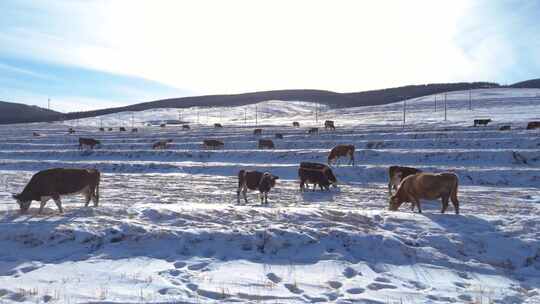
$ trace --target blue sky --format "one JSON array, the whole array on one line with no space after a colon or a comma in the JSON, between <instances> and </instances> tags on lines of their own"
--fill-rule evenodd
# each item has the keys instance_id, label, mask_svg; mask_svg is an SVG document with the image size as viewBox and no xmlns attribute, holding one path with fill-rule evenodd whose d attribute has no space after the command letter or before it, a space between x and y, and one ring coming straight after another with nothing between
<instances>
[{"instance_id":1,"label":"blue sky","mask_svg":"<svg viewBox=\"0 0 540 304\"><path fill-rule=\"evenodd\" d=\"M216 0L184 1L44 1L0 0L0 100L46 106L48 97L52 99L52 108L61 111L85 110L130 104L164 98L208 94L232 93L276 89L310 88L349 92L412 84L463 81L496 81L504 84L539 77L540 65L540 1L327 1L309 0L287 1Z\"/></svg>"}]
</instances>

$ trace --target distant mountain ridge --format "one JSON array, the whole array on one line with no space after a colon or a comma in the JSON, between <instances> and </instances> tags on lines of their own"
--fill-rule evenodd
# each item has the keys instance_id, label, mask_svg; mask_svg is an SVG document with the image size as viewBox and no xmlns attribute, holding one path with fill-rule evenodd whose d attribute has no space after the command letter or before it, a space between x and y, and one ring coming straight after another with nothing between
<instances>
[{"instance_id":1,"label":"distant mountain ridge","mask_svg":"<svg viewBox=\"0 0 540 304\"><path fill-rule=\"evenodd\" d=\"M461 83L446 83L419 85L413 85L377 90L349 93L339 93L330 91L305 89L297 90L281 90L254 92L238 94L197 96L166 99L140 103L122 107L110 108L91 111L65 113L61 113L40 108L14 103L0 102L0 124L50 121L63 119L65 120L85 118L127 111L142 111L157 108L185 108L197 106L202 107L235 106L247 105L269 100L296 101L318 102L333 107L352 107L378 105L391 103L406 99L415 98L444 92L486 88L505 88L497 83L485 82L475 82L469 83L463 82ZM540 88L540 79L534 79L506 86L512 88Z\"/></svg>"}]
</instances>

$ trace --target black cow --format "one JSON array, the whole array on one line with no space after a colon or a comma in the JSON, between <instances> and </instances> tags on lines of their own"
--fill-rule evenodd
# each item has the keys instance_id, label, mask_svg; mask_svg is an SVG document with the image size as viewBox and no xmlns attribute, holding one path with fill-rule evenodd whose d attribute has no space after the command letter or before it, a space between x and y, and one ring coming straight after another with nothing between
<instances>
[{"instance_id":1,"label":"black cow","mask_svg":"<svg viewBox=\"0 0 540 304\"><path fill-rule=\"evenodd\" d=\"M493 120L490 119L475 119L474 122L474 127L483 125L485 126L489 125L487 124Z\"/></svg>"},{"instance_id":2,"label":"black cow","mask_svg":"<svg viewBox=\"0 0 540 304\"><path fill-rule=\"evenodd\" d=\"M329 166L320 163L302 162L299 168L298 173L300 180L300 190L303 192L307 185L308 190L309 188L309 183L314 184L313 189L314 191L318 184L321 190L329 190L330 183L335 187L337 184L337 180L335 176Z\"/></svg>"}]
</instances>

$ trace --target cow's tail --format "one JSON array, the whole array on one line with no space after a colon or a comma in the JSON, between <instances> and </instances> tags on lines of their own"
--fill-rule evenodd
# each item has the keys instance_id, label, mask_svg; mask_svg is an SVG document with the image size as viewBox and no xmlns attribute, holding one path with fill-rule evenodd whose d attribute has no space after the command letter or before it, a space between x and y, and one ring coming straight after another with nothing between
<instances>
[{"instance_id":1,"label":"cow's tail","mask_svg":"<svg viewBox=\"0 0 540 304\"><path fill-rule=\"evenodd\" d=\"M459 179L457 175L455 174L454 173L455 179L455 183L451 191L450 198L453 204L457 207L456 209L456 213L458 213L459 203L457 195L458 195L458 189Z\"/></svg>"},{"instance_id":2,"label":"cow's tail","mask_svg":"<svg viewBox=\"0 0 540 304\"><path fill-rule=\"evenodd\" d=\"M93 197L94 195L94 202L96 206L99 204L99 194L100 176L100 172L96 170L97 176L96 176L97 178L95 187Z\"/></svg>"}]
</instances>

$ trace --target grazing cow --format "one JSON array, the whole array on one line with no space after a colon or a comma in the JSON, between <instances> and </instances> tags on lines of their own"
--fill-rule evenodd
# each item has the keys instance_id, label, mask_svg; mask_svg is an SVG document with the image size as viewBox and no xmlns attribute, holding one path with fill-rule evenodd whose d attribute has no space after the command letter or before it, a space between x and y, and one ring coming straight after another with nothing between
<instances>
[{"instance_id":1,"label":"grazing cow","mask_svg":"<svg viewBox=\"0 0 540 304\"><path fill-rule=\"evenodd\" d=\"M324 124L325 130L328 129L335 130L334 121L328 120L326 120Z\"/></svg>"},{"instance_id":2,"label":"grazing cow","mask_svg":"<svg viewBox=\"0 0 540 304\"><path fill-rule=\"evenodd\" d=\"M511 130L511 126L509 125L502 125L504 126L500 126L499 129L501 131L506 131Z\"/></svg>"},{"instance_id":3,"label":"grazing cow","mask_svg":"<svg viewBox=\"0 0 540 304\"><path fill-rule=\"evenodd\" d=\"M276 139L283 139L283 134L279 133L276 133L275 136Z\"/></svg>"},{"instance_id":4,"label":"grazing cow","mask_svg":"<svg viewBox=\"0 0 540 304\"><path fill-rule=\"evenodd\" d=\"M108 131L113 131L113 128L110 127L109 129L108 127Z\"/></svg>"},{"instance_id":5,"label":"grazing cow","mask_svg":"<svg viewBox=\"0 0 540 304\"><path fill-rule=\"evenodd\" d=\"M266 148L270 149L274 149L275 147L273 141L269 139L260 139L258 142L258 148L261 149Z\"/></svg>"},{"instance_id":6,"label":"grazing cow","mask_svg":"<svg viewBox=\"0 0 540 304\"><path fill-rule=\"evenodd\" d=\"M482 125L487 126L489 122L493 121L490 119L475 119L474 122L474 127Z\"/></svg>"},{"instance_id":7,"label":"grazing cow","mask_svg":"<svg viewBox=\"0 0 540 304\"><path fill-rule=\"evenodd\" d=\"M540 121L532 121L528 123L526 129L528 130L540 128Z\"/></svg>"},{"instance_id":8,"label":"grazing cow","mask_svg":"<svg viewBox=\"0 0 540 304\"><path fill-rule=\"evenodd\" d=\"M161 140L154 143L153 142L152 149L167 149L168 143L172 142L172 140L170 139L166 140Z\"/></svg>"},{"instance_id":9,"label":"grazing cow","mask_svg":"<svg viewBox=\"0 0 540 304\"><path fill-rule=\"evenodd\" d=\"M92 149L97 145L101 145L100 141L96 140L92 138L79 138L79 149L83 149L84 146L86 146L90 149Z\"/></svg>"},{"instance_id":10,"label":"grazing cow","mask_svg":"<svg viewBox=\"0 0 540 304\"><path fill-rule=\"evenodd\" d=\"M203 147L208 148L219 148L224 146L224 145L223 141L211 139L205 139L207 140L203 140Z\"/></svg>"},{"instance_id":11,"label":"grazing cow","mask_svg":"<svg viewBox=\"0 0 540 304\"><path fill-rule=\"evenodd\" d=\"M262 129L258 128L259 129L254 129L253 134L254 135L261 135L262 133Z\"/></svg>"},{"instance_id":12,"label":"grazing cow","mask_svg":"<svg viewBox=\"0 0 540 304\"><path fill-rule=\"evenodd\" d=\"M390 166L388 172L388 176L389 180L388 187L389 194L391 197L392 193L392 189L397 189L398 186L403 179L410 175L415 175L413 174L421 173L422 171L418 169L410 167L398 166Z\"/></svg>"},{"instance_id":13,"label":"grazing cow","mask_svg":"<svg viewBox=\"0 0 540 304\"><path fill-rule=\"evenodd\" d=\"M35 132L33 132L33 136L36 137L42 136L38 133L36 132Z\"/></svg>"},{"instance_id":14,"label":"grazing cow","mask_svg":"<svg viewBox=\"0 0 540 304\"><path fill-rule=\"evenodd\" d=\"M312 127L314 128L310 128L308 131L308 134L314 135L318 135L318 131L319 129L315 127Z\"/></svg>"},{"instance_id":15,"label":"grazing cow","mask_svg":"<svg viewBox=\"0 0 540 304\"><path fill-rule=\"evenodd\" d=\"M167 126L165 125L167 124L164 123L160 124L160 126L161 128L165 128Z\"/></svg>"},{"instance_id":16,"label":"grazing cow","mask_svg":"<svg viewBox=\"0 0 540 304\"><path fill-rule=\"evenodd\" d=\"M314 192L316 187L318 184L321 190L328 190L331 183L335 188L337 184L337 180L331 169L327 165L319 163L301 162L298 173L300 180L300 190L304 191L305 188L309 189L309 183L314 184L313 190Z\"/></svg>"},{"instance_id":17,"label":"grazing cow","mask_svg":"<svg viewBox=\"0 0 540 304\"><path fill-rule=\"evenodd\" d=\"M413 210L415 205L418 207L418 213L422 212L420 204L421 199L433 200L436 199L441 198L442 202L441 214L445 212L448 206L449 198L452 202L456 214L459 214L459 202L457 197L458 191L458 178L456 174L452 173L442 173L438 174L426 173L420 173L411 175L402 180L395 194L391 196L389 210L396 211L403 202L411 202Z\"/></svg>"},{"instance_id":18,"label":"grazing cow","mask_svg":"<svg viewBox=\"0 0 540 304\"><path fill-rule=\"evenodd\" d=\"M328 156L328 165L331 165L332 162L337 163L338 159L341 157L349 157L349 166L350 164L354 165L355 159L354 160L355 146L353 145L336 145L330 152Z\"/></svg>"},{"instance_id":19,"label":"grazing cow","mask_svg":"<svg viewBox=\"0 0 540 304\"><path fill-rule=\"evenodd\" d=\"M119 131L124 132L126 132L126 128L124 127L119 127Z\"/></svg>"},{"instance_id":20,"label":"grazing cow","mask_svg":"<svg viewBox=\"0 0 540 304\"><path fill-rule=\"evenodd\" d=\"M214 126L214 128L223 128L223 126L219 123L215 123Z\"/></svg>"},{"instance_id":21,"label":"grazing cow","mask_svg":"<svg viewBox=\"0 0 540 304\"><path fill-rule=\"evenodd\" d=\"M100 126L99 131L104 132L105 130L102 126L101 128Z\"/></svg>"},{"instance_id":22,"label":"grazing cow","mask_svg":"<svg viewBox=\"0 0 540 304\"><path fill-rule=\"evenodd\" d=\"M190 130L190 126L188 124L184 124L182 127L183 130Z\"/></svg>"},{"instance_id":23,"label":"grazing cow","mask_svg":"<svg viewBox=\"0 0 540 304\"><path fill-rule=\"evenodd\" d=\"M39 212L42 212L48 200L53 199L58 207L60 213L64 213L61 202L61 196L65 195L84 194L86 199L85 206L88 206L91 199L94 203L94 206L98 206L99 198L99 192L100 172L95 169L77 169L55 168L41 171L33 175L32 177L21 193L12 195L16 199L22 213L27 211L34 200L41 202Z\"/></svg>"},{"instance_id":24,"label":"grazing cow","mask_svg":"<svg viewBox=\"0 0 540 304\"><path fill-rule=\"evenodd\" d=\"M138 128L132 128L131 131L133 133L137 133L138 132Z\"/></svg>"},{"instance_id":25,"label":"grazing cow","mask_svg":"<svg viewBox=\"0 0 540 304\"><path fill-rule=\"evenodd\" d=\"M296 121L295 121L292 123L293 127L300 127L300 123Z\"/></svg>"},{"instance_id":26,"label":"grazing cow","mask_svg":"<svg viewBox=\"0 0 540 304\"><path fill-rule=\"evenodd\" d=\"M73 128L69 128L68 131L69 134L74 134L75 132L75 130Z\"/></svg>"},{"instance_id":27,"label":"grazing cow","mask_svg":"<svg viewBox=\"0 0 540 304\"><path fill-rule=\"evenodd\" d=\"M259 190L260 194L261 204L265 203L266 205L268 202L268 193L274 186L275 188L276 180L280 178L271 174L267 172L263 173L256 171L252 171L240 170L238 174L238 178L237 201L240 205L240 193L242 192L246 205L248 202L246 193L248 189L253 190Z\"/></svg>"}]
</instances>

